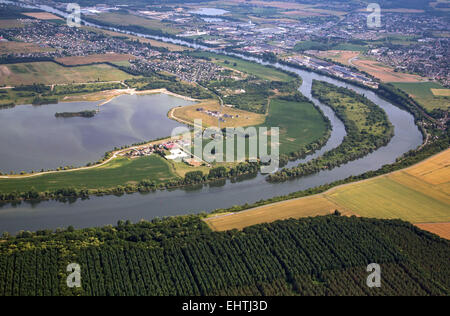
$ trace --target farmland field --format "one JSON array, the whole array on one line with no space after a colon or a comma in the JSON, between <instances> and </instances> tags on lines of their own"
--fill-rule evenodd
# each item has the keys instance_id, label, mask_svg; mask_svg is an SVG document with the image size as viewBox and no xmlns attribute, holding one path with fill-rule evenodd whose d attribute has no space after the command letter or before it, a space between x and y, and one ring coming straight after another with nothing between
<instances>
[{"instance_id":1,"label":"farmland field","mask_svg":"<svg viewBox=\"0 0 450 316\"><path fill-rule=\"evenodd\" d=\"M62 20L62 18L55 15L51 13L43 12L32 12L28 13L23 13L24 15L38 19L43 20Z\"/></svg>"},{"instance_id":2,"label":"farmland field","mask_svg":"<svg viewBox=\"0 0 450 316\"><path fill-rule=\"evenodd\" d=\"M173 34L177 34L182 31L175 27L157 20L148 19L130 14L118 13L102 13L102 14L94 16L92 18L100 21L123 26L138 25L153 31L160 30L166 33Z\"/></svg>"},{"instance_id":3,"label":"farmland field","mask_svg":"<svg viewBox=\"0 0 450 316\"><path fill-rule=\"evenodd\" d=\"M353 64L359 69L366 72L375 77L379 79L383 82L419 82L424 79L420 76L398 72L395 72L393 68L383 64L381 64L377 61L368 59L358 59L353 61Z\"/></svg>"},{"instance_id":4,"label":"farmland field","mask_svg":"<svg viewBox=\"0 0 450 316\"><path fill-rule=\"evenodd\" d=\"M199 107L209 111L221 111L221 108L217 100L212 100L189 106L180 107L173 110L173 114L176 118L193 123L193 119L201 119L205 127L210 126L218 126L218 119L200 111L196 111ZM259 125L264 122L265 118L264 115L227 107L223 107L222 112L224 114L236 116L237 114L239 117L230 118L221 123L221 127L238 127Z\"/></svg>"},{"instance_id":5,"label":"farmland field","mask_svg":"<svg viewBox=\"0 0 450 316\"><path fill-rule=\"evenodd\" d=\"M22 42L14 42L10 41L8 42L0 42L0 55L5 55L17 53L26 53L41 52L45 52L54 51L54 49L47 47L41 47L35 44Z\"/></svg>"},{"instance_id":6,"label":"farmland field","mask_svg":"<svg viewBox=\"0 0 450 316\"><path fill-rule=\"evenodd\" d=\"M310 103L304 102L291 102L278 99L273 99L270 103L268 115L265 122L260 126L275 127L280 127L280 154L287 154L298 151L300 147L311 143L323 136L327 129L324 119L314 106Z\"/></svg>"},{"instance_id":7,"label":"farmland field","mask_svg":"<svg viewBox=\"0 0 450 316\"><path fill-rule=\"evenodd\" d=\"M420 224L416 224L416 226L423 230L431 232L443 238L450 240L450 222L446 222L448 223L432 223Z\"/></svg>"},{"instance_id":8,"label":"farmland field","mask_svg":"<svg viewBox=\"0 0 450 316\"><path fill-rule=\"evenodd\" d=\"M57 84L70 83L83 83L97 81L120 81L133 78L133 76L111 66L104 64L66 68L55 63L49 62L36 62L32 63L24 63L4 65L0 66L0 72L2 75L0 78L0 85L29 85L35 83L50 84L59 83Z\"/></svg>"},{"instance_id":9,"label":"farmland field","mask_svg":"<svg viewBox=\"0 0 450 316\"><path fill-rule=\"evenodd\" d=\"M24 26L24 23L18 20L8 19L0 19L0 29L18 28L19 28Z\"/></svg>"},{"instance_id":10,"label":"farmland field","mask_svg":"<svg viewBox=\"0 0 450 316\"><path fill-rule=\"evenodd\" d=\"M131 59L135 59L135 57L131 55L125 54L94 54L96 55L82 56L75 56L69 57L57 58L56 61L63 64L72 66L77 65L85 65L95 63L101 63L108 62L113 63L118 62L127 61Z\"/></svg>"},{"instance_id":11,"label":"farmland field","mask_svg":"<svg viewBox=\"0 0 450 316\"><path fill-rule=\"evenodd\" d=\"M43 191L70 187L78 189L92 189L118 187L118 185L137 184L141 181L147 179L159 183L177 178L166 160L154 154L153 156L135 159L118 158L101 167L85 170L69 172L64 172L21 179L0 179L0 192L22 191L24 192L36 188L43 192Z\"/></svg>"},{"instance_id":12,"label":"farmland field","mask_svg":"<svg viewBox=\"0 0 450 316\"><path fill-rule=\"evenodd\" d=\"M219 215L214 217L207 218L205 221L213 230L220 231L224 231L232 229L240 229L257 224L268 223L278 220L283 220L293 218L311 217L330 214L336 210L338 206L321 195L318 195L290 201L272 204L258 208L232 214ZM345 215L351 215L349 212Z\"/></svg>"},{"instance_id":13,"label":"farmland field","mask_svg":"<svg viewBox=\"0 0 450 316\"><path fill-rule=\"evenodd\" d=\"M436 96L441 96L450 97L450 89L431 89L432 93Z\"/></svg>"},{"instance_id":14,"label":"farmland field","mask_svg":"<svg viewBox=\"0 0 450 316\"><path fill-rule=\"evenodd\" d=\"M349 61L354 58L360 55L360 52L358 51L335 50L334 50L331 50L327 51L320 51L315 55L318 57L331 59L342 64L349 65L351 65Z\"/></svg>"},{"instance_id":15,"label":"farmland field","mask_svg":"<svg viewBox=\"0 0 450 316\"><path fill-rule=\"evenodd\" d=\"M431 186L425 186L420 189L428 188L425 192L415 187L411 187L401 183L405 175L401 173L392 176L388 176L379 178L369 181L347 186L328 194L328 198L332 201L364 217L394 219L400 218L413 223L434 222L442 222L450 219L450 197L442 193L440 194L440 198L434 194L434 188Z\"/></svg>"},{"instance_id":16,"label":"farmland field","mask_svg":"<svg viewBox=\"0 0 450 316\"><path fill-rule=\"evenodd\" d=\"M365 217L375 218L400 219L415 223L444 223L450 221L450 149L444 152L410 168L373 179L338 187L320 195L282 202L271 205L264 206L240 213L206 220L219 230L226 230L240 228L258 223L293 217L312 216L337 209L345 215L352 214ZM317 203L315 208L313 203Z\"/></svg>"},{"instance_id":17,"label":"farmland field","mask_svg":"<svg viewBox=\"0 0 450 316\"><path fill-rule=\"evenodd\" d=\"M437 109L448 109L450 106L450 100L448 95L442 94L434 94L433 91L435 90L442 91L446 91L440 84L433 82L423 82L421 83L393 83L396 87L408 94L426 109L430 111Z\"/></svg>"}]
</instances>

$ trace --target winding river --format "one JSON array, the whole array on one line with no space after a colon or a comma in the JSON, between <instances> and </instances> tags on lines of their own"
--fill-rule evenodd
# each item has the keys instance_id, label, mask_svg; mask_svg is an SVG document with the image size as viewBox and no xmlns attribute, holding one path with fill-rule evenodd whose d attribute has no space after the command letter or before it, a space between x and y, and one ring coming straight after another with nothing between
<instances>
[{"instance_id":1,"label":"winding river","mask_svg":"<svg viewBox=\"0 0 450 316\"><path fill-rule=\"evenodd\" d=\"M378 97L374 92L325 76L276 64L274 66L294 72L301 76L303 81L300 91L314 102L330 119L333 129L332 135L325 147L303 160L289 163L292 165L312 159L338 146L345 135L345 127L330 108L322 104L311 96L311 86L314 79L328 82L337 86L345 87L363 95L385 110L395 130L395 135L388 145L358 160L350 162L332 170L323 171L313 175L277 184L266 182L264 176L260 175L242 182L232 183L228 180L221 185L206 185L196 190L190 189L180 189L172 191L161 191L145 194L135 194L118 197L114 196L92 197L87 200L79 200L73 203L64 203L53 201L47 201L36 204L24 203L16 206L8 205L0 209L0 232L8 231L13 233L22 230L54 229L71 225L80 228L116 224L118 220L128 219L135 222L144 219L149 220L156 217L170 216L207 211L255 202L259 200L279 196L329 183L355 175L378 169L383 165L393 163L399 157L408 151L417 148L422 142L422 136L411 114ZM190 45L179 40L163 39L168 42Z\"/></svg>"}]
</instances>

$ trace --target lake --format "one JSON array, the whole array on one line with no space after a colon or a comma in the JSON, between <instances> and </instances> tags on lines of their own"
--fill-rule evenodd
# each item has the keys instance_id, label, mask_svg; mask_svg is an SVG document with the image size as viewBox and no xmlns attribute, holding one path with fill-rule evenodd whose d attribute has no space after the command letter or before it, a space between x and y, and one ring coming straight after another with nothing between
<instances>
[{"instance_id":1,"label":"lake","mask_svg":"<svg viewBox=\"0 0 450 316\"><path fill-rule=\"evenodd\" d=\"M98 160L108 151L121 146L170 136L173 128L182 125L168 118L167 114L171 108L195 104L179 98L163 94L152 95L123 95L100 107L100 112L93 118L74 117L70 118L55 118L55 112L77 112L87 110L96 110L98 102L73 102L39 106L27 105L22 105L9 109L0 110L0 145L2 149L0 153L0 170L5 173L46 169L53 169L63 166L83 166L90 162L94 162Z\"/></svg>"}]
</instances>

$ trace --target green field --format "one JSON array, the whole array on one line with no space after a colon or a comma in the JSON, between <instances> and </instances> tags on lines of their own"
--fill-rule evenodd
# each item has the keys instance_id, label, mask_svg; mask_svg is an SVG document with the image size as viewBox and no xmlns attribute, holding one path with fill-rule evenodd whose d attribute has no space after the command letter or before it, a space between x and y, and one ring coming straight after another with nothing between
<instances>
[{"instance_id":1,"label":"green field","mask_svg":"<svg viewBox=\"0 0 450 316\"><path fill-rule=\"evenodd\" d=\"M353 44L349 43L345 43L341 44L338 44L332 47L333 50L340 50L355 51L366 52L368 49L368 47L364 45Z\"/></svg>"},{"instance_id":2,"label":"green field","mask_svg":"<svg viewBox=\"0 0 450 316\"><path fill-rule=\"evenodd\" d=\"M169 180L175 179L176 177L166 160L154 154L153 156L135 159L118 158L104 166L87 170L68 172L63 172L29 178L19 179L0 179L0 192L26 192L33 188L41 192L63 188L89 189L108 188L112 188L121 185L136 184L145 179L153 181L157 184Z\"/></svg>"},{"instance_id":3,"label":"green field","mask_svg":"<svg viewBox=\"0 0 450 316\"><path fill-rule=\"evenodd\" d=\"M0 65L0 85L10 85L14 86L21 85L30 85L36 83L47 84L82 83L97 81L122 81L128 79L134 78L134 77L112 66L104 64L86 66L72 67L64 67L52 62L35 62L33 63L24 63L5 65Z\"/></svg>"},{"instance_id":4,"label":"green field","mask_svg":"<svg viewBox=\"0 0 450 316\"><path fill-rule=\"evenodd\" d=\"M314 142L325 135L327 131L327 126L326 122L322 116L312 104L307 102L296 102L286 101L279 99L272 99L269 108L269 112L264 123L256 126L257 131L259 127L266 127L269 133L271 127L278 127L280 132L279 137L279 153L283 155L287 155L301 151L305 146ZM246 151L246 157L249 157L249 139L245 139ZM235 137L235 158L237 155L237 146L239 136ZM271 137L268 135L268 152L271 152L270 147ZM204 140L204 146L211 142ZM226 143L224 141L224 152L225 154Z\"/></svg>"},{"instance_id":5,"label":"green field","mask_svg":"<svg viewBox=\"0 0 450 316\"><path fill-rule=\"evenodd\" d=\"M435 96L431 89L444 89L444 87L438 83L432 82L425 82L421 83L391 83L396 87L408 94L419 103L428 111L432 111L436 109L448 109L450 106L450 98L442 96Z\"/></svg>"},{"instance_id":6,"label":"green field","mask_svg":"<svg viewBox=\"0 0 450 316\"><path fill-rule=\"evenodd\" d=\"M224 67L231 68L248 74L253 75L265 80L274 81L282 81L286 82L294 79L294 77L287 74L281 71L255 63L242 60L242 59L221 55L205 52L195 52L190 54L193 56L202 57L207 57L212 59L212 61Z\"/></svg>"},{"instance_id":7,"label":"green field","mask_svg":"<svg viewBox=\"0 0 450 316\"><path fill-rule=\"evenodd\" d=\"M303 102L291 102L278 99L273 99L270 104L269 111L266 121L262 126L273 127L280 127L280 154L287 154L298 151L300 147L304 146L313 142L322 136L327 130L326 124L322 116L311 103Z\"/></svg>"}]
</instances>

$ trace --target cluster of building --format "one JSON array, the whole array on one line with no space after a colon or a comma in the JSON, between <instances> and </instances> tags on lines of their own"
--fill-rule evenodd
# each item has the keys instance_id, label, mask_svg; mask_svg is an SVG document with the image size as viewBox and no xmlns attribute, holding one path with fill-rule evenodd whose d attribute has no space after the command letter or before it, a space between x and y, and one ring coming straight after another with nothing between
<instances>
[{"instance_id":1,"label":"cluster of building","mask_svg":"<svg viewBox=\"0 0 450 316\"><path fill-rule=\"evenodd\" d=\"M378 88L378 83L374 81L370 78L364 75L349 68L337 65L323 60L308 56L304 55L297 55L293 57L287 57L286 60L291 63L296 64L316 70L327 73L331 75L345 79L359 82L369 87Z\"/></svg>"},{"instance_id":2,"label":"cluster of building","mask_svg":"<svg viewBox=\"0 0 450 316\"><path fill-rule=\"evenodd\" d=\"M139 59L132 62L131 68L140 71L147 71L166 72L176 76L183 81L195 83L206 82L213 80L221 80L233 77L231 73L218 65L204 60L183 55L176 53L165 53L158 58L146 59Z\"/></svg>"},{"instance_id":3,"label":"cluster of building","mask_svg":"<svg viewBox=\"0 0 450 316\"><path fill-rule=\"evenodd\" d=\"M38 58L42 57L55 58L73 56L86 56L94 54L104 54L108 53L129 54L138 58L130 61L132 62L131 69L137 71L145 73L147 71L165 72L175 75L180 79L189 82L207 82L213 80L220 80L236 77L234 73L211 62L174 52L162 52L145 43L127 40L122 38L107 36L84 29L70 27L42 21L29 19L24 23L24 27L8 29L0 29L0 38L36 44L42 47L53 48L49 50L45 50L37 52L20 52L8 55L16 57Z\"/></svg>"},{"instance_id":4,"label":"cluster of building","mask_svg":"<svg viewBox=\"0 0 450 316\"><path fill-rule=\"evenodd\" d=\"M417 44L411 44L406 46L398 45L394 45L385 46L368 51L368 55L374 57L378 61L394 68L399 71L413 73L439 81L446 86L450 86L450 58L448 52L450 48L450 40L441 38L425 38L417 40Z\"/></svg>"},{"instance_id":5,"label":"cluster of building","mask_svg":"<svg viewBox=\"0 0 450 316\"><path fill-rule=\"evenodd\" d=\"M131 149L121 154L122 156L127 157L132 159L149 156L153 154L158 154L162 155L165 159L169 160L178 161L182 161L188 165L197 167L203 165L203 161L195 157L190 153L190 149L191 143L181 139L180 140L170 141L165 142L157 145L147 145Z\"/></svg>"},{"instance_id":6,"label":"cluster of building","mask_svg":"<svg viewBox=\"0 0 450 316\"><path fill-rule=\"evenodd\" d=\"M203 161L199 158L194 156L190 151L191 143L181 139L180 140L170 141L166 143L159 145L169 151L170 153L169 155L165 155L166 160L181 161L191 166L198 167L203 165Z\"/></svg>"},{"instance_id":7,"label":"cluster of building","mask_svg":"<svg viewBox=\"0 0 450 316\"><path fill-rule=\"evenodd\" d=\"M141 157L150 156L158 150L153 146L149 146L147 147L137 148L133 149L128 152L125 153L124 156L130 158L137 158Z\"/></svg>"},{"instance_id":8,"label":"cluster of building","mask_svg":"<svg viewBox=\"0 0 450 316\"><path fill-rule=\"evenodd\" d=\"M225 122L227 118L228 119L238 118L240 116L238 115L234 115L218 112L220 111L213 111L202 108L197 108L196 111L199 112L204 113L212 117L217 118L222 122Z\"/></svg>"},{"instance_id":9,"label":"cluster of building","mask_svg":"<svg viewBox=\"0 0 450 316\"><path fill-rule=\"evenodd\" d=\"M108 36L85 29L75 28L39 20L33 20L22 20L24 26L16 28L0 29L0 36L12 40L35 44L44 47L52 48L52 50L32 53L17 53L13 55L16 57L51 57L53 58L71 56L87 56L87 55L108 53L112 52L122 54L129 54L137 57L148 58L154 58L163 54L161 52L144 43L133 41L129 41L124 38L120 38Z\"/></svg>"}]
</instances>

